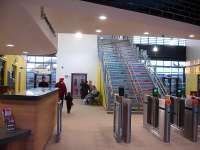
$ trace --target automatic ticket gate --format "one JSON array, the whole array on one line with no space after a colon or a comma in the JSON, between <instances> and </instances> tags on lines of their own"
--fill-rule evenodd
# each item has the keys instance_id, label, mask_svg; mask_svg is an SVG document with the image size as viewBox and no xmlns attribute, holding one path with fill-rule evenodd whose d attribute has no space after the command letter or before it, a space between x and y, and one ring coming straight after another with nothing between
<instances>
[{"instance_id":1,"label":"automatic ticket gate","mask_svg":"<svg viewBox=\"0 0 200 150\"><path fill-rule=\"evenodd\" d=\"M167 143L171 142L170 141L170 107L171 103L170 99L160 99L156 97L148 96L147 96L144 101L143 107L144 111L143 119L144 127L148 129L151 132L163 141Z\"/></svg>"},{"instance_id":2,"label":"automatic ticket gate","mask_svg":"<svg viewBox=\"0 0 200 150\"><path fill-rule=\"evenodd\" d=\"M186 138L194 142L197 142L198 131L198 127L199 111L199 104L197 99L193 98L183 98L171 97L172 104L171 107L171 117L170 122L171 120L171 125L173 128L174 129L180 131L179 133L183 135Z\"/></svg>"},{"instance_id":3,"label":"automatic ticket gate","mask_svg":"<svg viewBox=\"0 0 200 150\"><path fill-rule=\"evenodd\" d=\"M189 139L194 142L197 142L198 134L198 117L199 119L198 113L198 109L199 105L198 104L198 100L195 98L188 98L190 99L186 99L185 104L185 109L184 126L183 133L184 137L188 138Z\"/></svg>"},{"instance_id":4,"label":"automatic ticket gate","mask_svg":"<svg viewBox=\"0 0 200 150\"><path fill-rule=\"evenodd\" d=\"M184 124L184 120L185 106L185 99L177 97L170 97L171 101L171 108L170 123L176 128L182 129Z\"/></svg>"},{"instance_id":5,"label":"automatic ticket gate","mask_svg":"<svg viewBox=\"0 0 200 150\"><path fill-rule=\"evenodd\" d=\"M117 142L121 142L130 143L131 141L131 113L132 103L130 99L125 98L122 96L117 96L115 97L114 108L114 115L113 128L114 138L115 138Z\"/></svg>"}]
</instances>

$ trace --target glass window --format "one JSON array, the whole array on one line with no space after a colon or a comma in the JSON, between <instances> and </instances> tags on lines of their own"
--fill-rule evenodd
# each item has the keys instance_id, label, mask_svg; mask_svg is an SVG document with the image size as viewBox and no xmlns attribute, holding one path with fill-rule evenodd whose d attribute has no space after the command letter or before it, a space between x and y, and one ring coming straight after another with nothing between
<instances>
[{"instance_id":1,"label":"glass window","mask_svg":"<svg viewBox=\"0 0 200 150\"><path fill-rule=\"evenodd\" d=\"M35 62L35 56L28 56L27 59L28 62Z\"/></svg>"},{"instance_id":2,"label":"glass window","mask_svg":"<svg viewBox=\"0 0 200 150\"><path fill-rule=\"evenodd\" d=\"M164 73L166 74L170 74L171 72L171 68L167 67L166 66L163 70Z\"/></svg>"},{"instance_id":3,"label":"glass window","mask_svg":"<svg viewBox=\"0 0 200 150\"><path fill-rule=\"evenodd\" d=\"M171 66L171 61L164 61L164 66Z\"/></svg>"},{"instance_id":4,"label":"glass window","mask_svg":"<svg viewBox=\"0 0 200 150\"><path fill-rule=\"evenodd\" d=\"M174 67L178 67L179 63L178 61L172 61L172 66Z\"/></svg>"},{"instance_id":5,"label":"glass window","mask_svg":"<svg viewBox=\"0 0 200 150\"><path fill-rule=\"evenodd\" d=\"M178 75L179 68L172 68L172 73L177 73Z\"/></svg>"},{"instance_id":6,"label":"glass window","mask_svg":"<svg viewBox=\"0 0 200 150\"><path fill-rule=\"evenodd\" d=\"M179 62L179 66L181 67L185 67L186 66L186 62Z\"/></svg>"},{"instance_id":7,"label":"glass window","mask_svg":"<svg viewBox=\"0 0 200 150\"><path fill-rule=\"evenodd\" d=\"M140 44L140 36L134 36L133 41L135 44Z\"/></svg>"},{"instance_id":8,"label":"glass window","mask_svg":"<svg viewBox=\"0 0 200 150\"><path fill-rule=\"evenodd\" d=\"M164 38L164 44L166 45L170 45L171 39L172 38Z\"/></svg>"},{"instance_id":9,"label":"glass window","mask_svg":"<svg viewBox=\"0 0 200 150\"><path fill-rule=\"evenodd\" d=\"M163 61L157 61L157 66L163 66Z\"/></svg>"},{"instance_id":10,"label":"glass window","mask_svg":"<svg viewBox=\"0 0 200 150\"><path fill-rule=\"evenodd\" d=\"M171 39L170 43L168 44L172 46L177 46L178 44L178 39L175 38Z\"/></svg>"},{"instance_id":11,"label":"glass window","mask_svg":"<svg viewBox=\"0 0 200 150\"><path fill-rule=\"evenodd\" d=\"M57 68L57 64L53 64L53 69L56 69Z\"/></svg>"},{"instance_id":12,"label":"glass window","mask_svg":"<svg viewBox=\"0 0 200 150\"><path fill-rule=\"evenodd\" d=\"M57 59L57 57L52 57L52 62L55 63L56 63Z\"/></svg>"},{"instance_id":13,"label":"glass window","mask_svg":"<svg viewBox=\"0 0 200 150\"><path fill-rule=\"evenodd\" d=\"M32 69L35 68L35 64L33 63L27 63L27 67L28 69Z\"/></svg>"},{"instance_id":14,"label":"glass window","mask_svg":"<svg viewBox=\"0 0 200 150\"><path fill-rule=\"evenodd\" d=\"M179 46L186 46L186 40L184 39L179 39Z\"/></svg>"},{"instance_id":15,"label":"glass window","mask_svg":"<svg viewBox=\"0 0 200 150\"><path fill-rule=\"evenodd\" d=\"M39 64L35 64L35 68L44 68L42 63L37 63Z\"/></svg>"},{"instance_id":16,"label":"glass window","mask_svg":"<svg viewBox=\"0 0 200 150\"><path fill-rule=\"evenodd\" d=\"M148 37L141 37L141 44L148 44Z\"/></svg>"},{"instance_id":17,"label":"glass window","mask_svg":"<svg viewBox=\"0 0 200 150\"><path fill-rule=\"evenodd\" d=\"M163 45L164 44L164 40L163 37L157 37L157 44L159 45Z\"/></svg>"},{"instance_id":18,"label":"glass window","mask_svg":"<svg viewBox=\"0 0 200 150\"><path fill-rule=\"evenodd\" d=\"M183 73L183 69L185 68L179 68L179 73Z\"/></svg>"},{"instance_id":19,"label":"glass window","mask_svg":"<svg viewBox=\"0 0 200 150\"><path fill-rule=\"evenodd\" d=\"M156 66L156 60L151 60L151 62L150 62L152 66Z\"/></svg>"},{"instance_id":20,"label":"glass window","mask_svg":"<svg viewBox=\"0 0 200 150\"><path fill-rule=\"evenodd\" d=\"M149 44L152 45L156 44L156 37L149 37Z\"/></svg>"},{"instance_id":21,"label":"glass window","mask_svg":"<svg viewBox=\"0 0 200 150\"><path fill-rule=\"evenodd\" d=\"M51 57L44 57L44 63L50 63L51 61Z\"/></svg>"},{"instance_id":22,"label":"glass window","mask_svg":"<svg viewBox=\"0 0 200 150\"><path fill-rule=\"evenodd\" d=\"M43 62L44 61L42 56L36 56L36 62Z\"/></svg>"},{"instance_id":23,"label":"glass window","mask_svg":"<svg viewBox=\"0 0 200 150\"><path fill-rule=\"evenodd\" d=\"M156 70L157 73L163 73L163 67L157 67Z\"/></svg>"}]
</instances>

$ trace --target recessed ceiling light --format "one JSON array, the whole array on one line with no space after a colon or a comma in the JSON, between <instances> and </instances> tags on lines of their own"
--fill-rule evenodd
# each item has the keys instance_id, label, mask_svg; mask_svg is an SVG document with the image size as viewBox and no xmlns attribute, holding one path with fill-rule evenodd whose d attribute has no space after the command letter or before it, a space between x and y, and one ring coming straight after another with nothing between
<instances>
[{"instance_id":1,"label":"recessed ceiling light","mask_svg":"<svg viewBox=\"0 0 200 150\"><path fill-rule=\"evenodd\" d=\"M6 47L14 47L14 44L7 44Z\"/></svg>"},{"instance_id":2,"label":"recessed ceiling light","mask_svg":"<svg viewBox=\"0 0 200 150\"><path fill-rule=\"evenodd\" d=\"M158 52L158 47L156 46L153 47L153 52Z\"/></svg>"},{"instance_id":3,"label":"recessed ceiling light","mask_svg":"<svg viewBox=\"0 0 200 150\"><path fill-rule=\"evenodd\" d=\"M192 34L188 36L191 38L194 38L196 36Z\"/></svg>"},{"instance_id":4,"label":"recessed ceiling light","mask_svg":"<svg viewBox=\"0 0 200 150\"><path fill-rule=\"evenodd\" d=\"M82 38L83 34L80 32L76 32L75 35L76 38Z\"/></svg>"},{"instance_id":5,"label":"recessed ceiling light","mask_svg":"<svg viewBox=\"0 0 200 150\"><path fill-rule=\"evenodd\" d=\"M144 32L144 35L149 35L149 32Z\"/></svg>"},{"instance_id":6,"label":"recessed ceiling light","mask_svg":"<svg viewBox=\"0 0 200 150\"><path fill-rule=\"evenodd\" d=\"M23 51L23 54L28 54L28 52L27 51Z\"/></svg>"},{"instance_id":7,"label":"recessed ceiling light","mask_svg":"<svg viewBox=\"0 0 200 150\"><path fill-rule=\"evenodd\" d=\"M97 33L101 33L103 31L101 29L97 29L96 31Z\"/></svg>"},{"instance_id":8,"label":"recessed ceiling light","mask_svg":"<svg viewBox=\"0 0 200 150\"><path fill-rule=\"evenodd\" d=\"M104 15L102 15L98 17L100 18L98 19L102 20L106 20L108 18Z\"/></svg>"}]
</instances>

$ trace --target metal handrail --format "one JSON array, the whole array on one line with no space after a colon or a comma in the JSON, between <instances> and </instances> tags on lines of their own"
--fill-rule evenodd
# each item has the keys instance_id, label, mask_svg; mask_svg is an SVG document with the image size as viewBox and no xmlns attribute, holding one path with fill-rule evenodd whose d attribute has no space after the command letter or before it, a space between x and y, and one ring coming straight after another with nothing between
<instances>
[{"instance_id":1,"label":"metal handrail","mask_svg":"<svg viewBox=\"0 0 200 150\"><path fill-rule=\"evenodd\" d=\"M142 101L143 101L144 98L142 98L144 97L140 95L143 95L143 92L140 85L137 81L138 80L135 80L130 70L128 63L124 58L121 52L119 47L116 45L115 44L115 48L119 55L121 59L127 67L128 68L128 72L130 75L131 79L131 83L132 89L136 91L136 99L138 102L138 103ZM132 70L133 74L135 74L134 70ZM138 88L135 87L136 84ZM138 100L138 96L139 98L141 100Z\"/></svg>"},{"instance_id":2,"label":"metal handrail","mask_svg":"<svg viewBox=\"0 0 200 150\"><path fill-rule=\"evenodd\" d=\"M145 61L144 65L145 67L148 71L148 73L155 87L159 88L161 91L161 93L163 96L168 94L166 89L162 82L155 71L152 71L151 67L152 67L150 60L147 55L146 57L142 54L138 54L139 56L139 58L141 58Z\"/></svg>"}]
</instances>

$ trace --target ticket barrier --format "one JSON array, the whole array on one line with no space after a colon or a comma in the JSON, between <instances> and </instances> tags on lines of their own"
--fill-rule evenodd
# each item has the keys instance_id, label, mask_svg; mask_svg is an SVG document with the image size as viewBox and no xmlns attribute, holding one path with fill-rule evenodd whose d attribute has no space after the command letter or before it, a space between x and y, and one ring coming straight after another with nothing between
<instances>
[{"instance_id":1,"label":"ticket barrier","mask_svg":"<svg viewBox=\"0 0 200 150\"><path fill-rule=\"evenodd\" d=\"M184 120L185 104L185 100L184 98L174 97L170 97L171 101L171 109L170 122L175 128L182 129L184 124Z\"/></svg>"},{"instance_id":2,"label":"ticket barrier","mask_svg":"<svg viewBox=\"0 0 200 150\"><path fill-rule=\"evenodd\" d=\"M183 133L184 137L194 142L197 142L198 136L198 109L199 105L198 104L198 100L195 98L186 98L185 103L185 113L184 120Z\"/></svg>"},{"instance_id":3,"label":"ticket barrier","mask_svg":"<svg viewBox=\"0 0 200 150\"><path fill-rule=\"evenodd\" d=\"M168 143L170 142L170 107L171 103L170 99L160 99L156 97L148 96L146 96L144 101L143 108L144 113L143 118L144 127L146 128L160 139L165 142Z\"/></svg>"},{"instance_id":4,"label":"ticket barrier","mask_svg":"<svg viewBox=\"0 0 200 150\"><path fill-rule=\"evenodd\" d=\"M119 142L130 143L131 141L131 113L132 103L130 99L125 98L121 96L117 96L115 97L114 108L114 114L113 129L114 137L118 143Z\"/></svg>"}]
</instances>

